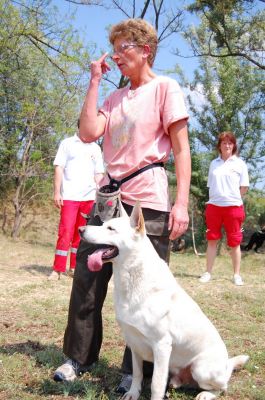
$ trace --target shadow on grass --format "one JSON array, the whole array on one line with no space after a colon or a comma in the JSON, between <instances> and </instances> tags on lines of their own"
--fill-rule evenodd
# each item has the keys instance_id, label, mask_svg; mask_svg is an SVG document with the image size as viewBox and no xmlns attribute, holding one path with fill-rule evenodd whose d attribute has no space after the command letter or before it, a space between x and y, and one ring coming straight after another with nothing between
<instances>
[{"instance_id":1,"label":"shadow on grass","mask_svg":"<svg viewBox=\"0 0 265 400\"><path fill-rule=\"evenodd\" d=\"M176 278L193 278L197 279L199 278L201 274L197 273L198 274L192 274L180 272L173 272L173 276Z\"/></svg>"},{"instance_id":2,"label":"shadow on grass","mask_svg":"<svg viewBox=\"0 0 265 400\"><path fill-rule=\"evenodd\" d=\"M44 396L51 395L62 395L65 397L74 396L78 395L78 398L83 398L88 400L105 399L114 400L119 396L114 392L120 378L119 369L114 366L110 366L106 359L101 358L89 372L84 374L78 379L72 382L55 382L51 379L47 379L43 380L39 389L39 394Z\"/></svg>"},{"instance_id":3,"label":"shadow on grass","mask_svg":"<svg viewBox=\"0 0 265 400\"><path fill-rule=\"evenodd\" d=\"M48 368L54 368L58 366L64 359L62 353L61 348L55 345L44 345L38 342L33 341L29 340L25 342L11 344L0 346L0 354L5 354L10 356L16 354L23 354L27 356L35 359L38 366L44 366Z\"/></svg>"},{"instance_id":4,"label":"shadow on grass","mask_svg":"<svg viewBox=\"0 0 265 400\"><path fill-rule=\"evenodd\" d=\"M20 270L21 269L33 275L36 273L46 275L44 276L48 276L51 272L52 270L51 266L48 266L33 264L29 265L24 265L20 266Z\"/></svg>"},{"instance_id":5,"label":"shadow on grass","mask_svg":"<svg viewBox=\"0 0 265 400\"><path fill-rule=\"evenodd\" d=\"M25 242L33 246L37 246L36 245L46 248L51 248L53 252L54 250L54 244L55 246L54 242L44 241L40 240L26 239L25 238Z\"/></svg>"}]
</instances>

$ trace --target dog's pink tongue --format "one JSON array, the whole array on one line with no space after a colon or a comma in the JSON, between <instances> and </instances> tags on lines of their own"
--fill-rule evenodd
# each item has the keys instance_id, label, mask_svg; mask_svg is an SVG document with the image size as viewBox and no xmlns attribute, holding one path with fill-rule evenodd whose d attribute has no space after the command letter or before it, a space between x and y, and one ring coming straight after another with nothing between
<instances>
[{"instance_id":1,"label":"dog's pink tongue","mask_svg":"<svg viewBox=\"0 0 265 400\"><path fill-rule=\"evenodd\" d=\"M88 258L87 265L90 270L94 272L102 269L103 262L102 261L102 255L104 250L100 249L98 250L95 251L95 252L88 256Z\"/></svg>"}]
</instances>

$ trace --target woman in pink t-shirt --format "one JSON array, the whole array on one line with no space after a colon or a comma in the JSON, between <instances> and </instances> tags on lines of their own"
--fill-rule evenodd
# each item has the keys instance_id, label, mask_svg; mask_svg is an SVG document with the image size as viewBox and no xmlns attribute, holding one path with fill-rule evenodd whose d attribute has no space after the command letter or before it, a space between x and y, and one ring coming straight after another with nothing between
<instances>
[{"instance_id":1,"label":"woman in pink t-shirt","mask_svg":"<svg viewBox=\"0 0 265 400\"><path fill-rule=\"evenodd\" d=\"M156 75L152 69L157 49L158 40L156 31L150 24L141 19L129 19L112 27L110 34L110 42L113 47L112 59L129 85L113 92L105 101L101 108L97 109L99 87L103 75L110 70L107 60L108 53L101 56L98 60L91 63L91 75L88 89L80 118L80 140L93 142L104 135L103 153L108 174L101 185L109 184L109 176L118 182L134 173L133 177L121 185L121 197L124 207L129 214L138 199L141 204L146 224L147 234L161 258L168 260L170 241L182 235L187 229L189 220L188 213L188 202L191 168L187 128L188 115L185 106L183 96L178 84L173 79ZM101 310L106 295L108 282L112 273L111 264L95 274L87 269L87 258L95 249L88 244L81 241L77 256L77 264L74 278L67 326L64 341L64 352L70 359L55 371L55 380L72 380L98 360L102 339L102 323ZM172 208L169 202L167 176L163 165L168 159L172 150L175 163L177 188L176 198ZM119 393L129 390L131 379L131 366L130 353L127 348L123 362L124 379L118 388ZM88 224L100 224L93 215Z\"/></svg>"}]
</instances>

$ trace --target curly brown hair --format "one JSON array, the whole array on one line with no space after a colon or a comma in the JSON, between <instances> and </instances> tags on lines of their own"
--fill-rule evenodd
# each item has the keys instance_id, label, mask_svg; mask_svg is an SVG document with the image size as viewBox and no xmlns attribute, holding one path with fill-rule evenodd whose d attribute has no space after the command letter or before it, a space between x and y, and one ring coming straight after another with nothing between
<instances>
[{"instance_id":1,"label":"curly brown hair","mask_svg":"<svg viewBox=\"0 0 265 400\"><path fill-rule=\"evenodd\" d=\"M150 53L147 60L151 68L153 65L157 50L158 40L157 33L155 29L151 24L144 20L139 18L134 19L128 19L112 26L109 35L109 40L112 46L117 38L122 38L133 42L140 46L149 45L150 49Z\"/></svg>"}]
</instances>

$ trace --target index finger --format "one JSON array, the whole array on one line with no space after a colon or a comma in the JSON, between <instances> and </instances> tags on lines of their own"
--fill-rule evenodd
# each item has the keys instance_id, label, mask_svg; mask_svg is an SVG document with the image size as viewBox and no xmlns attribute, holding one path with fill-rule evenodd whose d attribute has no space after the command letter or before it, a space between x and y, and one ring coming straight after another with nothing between
<instances>
[{"instance_id":1,"label":"index finger","mask_svg":"<svg viewBox=\"0 0 265 400\"><path fill-rule=\"evenodd\" d=\"M99 63L100 61L100 63L104 61L105 61L106 57L108 56L108 52L104 53L98 60Z\"/></svg>"}]
</instances>

